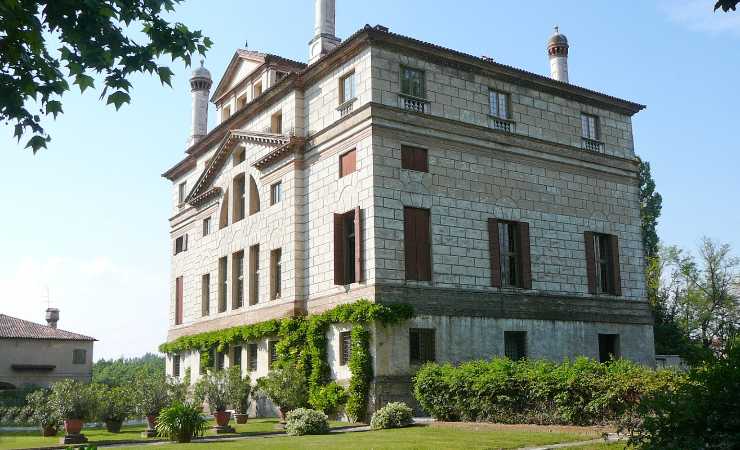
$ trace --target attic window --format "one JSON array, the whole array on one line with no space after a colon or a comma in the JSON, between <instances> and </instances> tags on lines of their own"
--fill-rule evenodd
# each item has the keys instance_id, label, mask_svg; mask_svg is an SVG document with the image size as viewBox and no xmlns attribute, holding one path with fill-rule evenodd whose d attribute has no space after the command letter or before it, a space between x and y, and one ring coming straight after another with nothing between
<instances>
[{"instance_id":1,"label":"attic window","mask_svg":"<svg viewBox=\"0 0 740 450\"><path fill-rule=\"evenodd\" d=\"M263 82L259 81L255 83L253 87L253 98L255 98L262 94L263 90L262 87L262 83Z\"/></svg>"},{"instance_id":2,"label":"attic window","mask_svg":"<svg viewBox=\"0 0 740 450\"><path fill-rule=\"evenodd\" d=\"M222 109L221 116L221 120L222 122L226 120L230 117L231 113L231 107L229 106L224 106Z\"/></svg>"},{"instance_id":3,"label":"attic window","mask_svg":"<svg viewBox=\"0 0 740 450\"><path fill-rule=\"evenodd\" d=\"M237 109L238 110L242 109L247 103L247 98L246 93L245 93L238 97L236 101Z\"/></svg>"}]
</instances>

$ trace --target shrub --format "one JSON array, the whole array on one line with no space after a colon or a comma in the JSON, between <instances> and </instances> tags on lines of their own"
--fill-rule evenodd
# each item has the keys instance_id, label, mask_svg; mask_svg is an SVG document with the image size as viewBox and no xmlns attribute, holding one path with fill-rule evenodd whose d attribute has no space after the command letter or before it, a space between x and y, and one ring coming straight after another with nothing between
<instances>
[{"instance_id":1,"label":"shrub","mask_svg":"<svg viewBox=\"0 0 740 450\"><path fill-rule=\"evenodd\" d=\"M159 374L141 373L136 376L132 389L132 397L136 412L143 416L157 416L161 410L170 404L175 390L175 385L169 383L163 373Z\"/></svg>"},{"instance_id":2,"label":"shrub","mask_svg":"<svg viewBox=\"0 0 740 450\"><path fill-rule=\"evenodd\" d=\"M329 432L328 418L323 412L305 408L298 408L287 413L286 418L286 423L285 427L287 434L292 435L325 434Z\"/></svg>"},{"instance_id":3,"label":"shrub","mask_svg":"<svg viewBox=\"0 0 740 450\"><path fill-rule=\"evenodd\" d=\"M308 403L307 381L304 372L292 364L281 364L269 372L268 375L257 380L257 386L261 394L267 396L274 403L279 406L283 413L306 406Z\"/></svg>"},{"instance_id":4,"label":"shrub","mask_svg":"<svg viewBox=\"0 0 740 450\"><path fill-rule=\"evenodd\" d=\"M235 366L228 369L227 374L227 393L228 401L237 413L246 414L249 408L250 400L251 385L249 376L242 378L240 367Z\"/></svg>"},{"instance_id":5,"label":"shrub","mask_svg":"<svg viewBox=\"0 0 740 450\"><path fill-rule=\"evenodd\" d=\"M225 370L210 371L200 377L195 386L195 398L199 403L205 400L208 404L208 406L212 412L222 412L227 409L229 401L229 379Z\"/></svg>"},{"instance_id":6,"label":"shrub","mask_svg":"<svg viewBox=\"0 0 740 450\"><path fill-rule=\"evenodd\" d=\"M372 417L370 423L371 429L377 430L380 429L399 428L408 426L413 423L413 413L412 409L402 402L391 402L386 405L375 412Z\"/></svg>"},{"instance_id":7,"label":"shrub","mask_svg":"<svg viewBox=\"0 0 740 450\"><path fill-rule=\"evenodd\" d=\"M129 387L120 386L112 387L105 385L94 385L98 404L97 409L97 416L100 421L105 422L123 422L132 415L134 408L131 391Z\"/></svg>"},{"instance_id":8,"label":"shrub","mask_svg":"<svg viewBox=\"0 0 740 450\"><path fill-rule=\"evenodd\" d=\"M333 381L326 385L312 389L309 396L309 404L314 408L327 414L333 414L337 412L338 408L347 402L348 396L346 389L345 389L334 381Z\"/></svg>"},{"instance_id":9,"label":"shrub","mask_svg":"<svg viewBox=\"0 0 740 450\"><path fill-rule=\"evenodd\" d=\"M182 443L190 442L194 438L201 436L205 433L207 426L207 419L203 416L201 408L189 403L177 403L163 409L157 417L156 429L158 434L172 440Z\"/></svg>"},{"instance_id":10,"label":"shrub","mask_svg":"<svg viewBox=\"0 0 740 450\"><path fill-rule=\"evenodd\" d=\"M26 397L27 407L28 421L43 428L51 427L55 427L60 424L61 420L49 398L50 394L48 390L40 389L31 393Z\"/></svg>"},{"instance_id":11,"label":"shrub","mask_svg":"<svg viewBox=\"0 0 740 450\"><path fill-rule=\"evenodd\" d=\"M52 384L49 401L58 417L64 420L76 419L85 422L89 421L95 418L96 412L96 397L92 387L74 380L67 379Z\"/></svg>"}]
</instances>

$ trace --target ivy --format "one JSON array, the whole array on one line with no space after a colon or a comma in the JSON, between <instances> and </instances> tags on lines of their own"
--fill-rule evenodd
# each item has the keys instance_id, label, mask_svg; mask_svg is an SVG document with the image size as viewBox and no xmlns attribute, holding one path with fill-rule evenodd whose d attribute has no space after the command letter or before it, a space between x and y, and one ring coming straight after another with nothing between
<instances>
[{"instance_id":1,"label":"ivy","mask_svg":"<svg viewBox=\"0 0 740 450\"><path fill-rule=\"evenodd\" d=\"M161 344L159 350L164 353L177 353L185 351L199 351L201 368L213 367L214 351L224 352L229 345L261 339L270 336L277 336L279 340L276 348L279 361L292 363L303 370L306 376L311 397L318 397L330 381L330 370L326 356L327 340L326 335L330 325L337 323L349 323L353 325L351 333L352 349L349 364L351 373L346 410L351 421L364 421L366 417L370 383L373 377L372 362L369 349L370 335L367 325L375 322L385 325L394 325L410 319L413 315L412 306L404 304L384 305L361 299L353 303L343 304L319 314L278 319L187 336L183 336L171 342Z\"/></svg>"}]
</instances>

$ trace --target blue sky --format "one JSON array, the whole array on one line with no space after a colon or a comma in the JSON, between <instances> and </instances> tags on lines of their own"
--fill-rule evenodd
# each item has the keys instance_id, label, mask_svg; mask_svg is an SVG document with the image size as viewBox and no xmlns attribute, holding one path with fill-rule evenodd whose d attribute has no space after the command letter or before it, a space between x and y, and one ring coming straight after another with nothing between
<instances>
[{"instance_id":1,"label":"blue sky","mask_svg":"<svg viewBox=\"0 0 740 450\"><path fill-rule=\"evenodd\" d=\"M33 155L12 139L12 128L0 124L0 201L3 221L0 236L0 312L36 321L43 320L48 286L52 304L61 309L60 327L97 336L96 358L152 352L166 336L170 245L167 220L170 212L170 185L159 175L182 157L189 129L190 103L187 80L190 69L176 63L172 89L149 77L135 77L132 103L118 112L98 101L98 92L68 93L64 99L65 114L45 124L54 137L48 149ZM598 2L567 1L541 2L394 0L355 1L337 0L337 35L343 39L367 23L382 24L397 32L542 74L549 73L545 43L556 23L570 40L570 82L648 105L634 120L636 153L651 162L657 185L665 200L659 231L662 242L694 248L702 234L728 242L740 253L737 169L740 165L736 109L740 102L737 75L740 71L740 13L712 13L713 0ZM306 61L313 20L311 0L221 1L189 0L172 17L206 33L215 43L205 62L218 81L235 49L248 40L250 48Z\"/></svg>"}]
</instances>

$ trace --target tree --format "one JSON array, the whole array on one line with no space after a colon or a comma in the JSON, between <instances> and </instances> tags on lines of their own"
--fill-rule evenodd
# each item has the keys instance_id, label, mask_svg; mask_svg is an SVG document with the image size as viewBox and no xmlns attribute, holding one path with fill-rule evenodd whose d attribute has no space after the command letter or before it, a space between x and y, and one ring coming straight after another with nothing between
<instances>
[{"instance_id":1,"label":"tree","mask_svg":"<svg viewBox=\"0 0 740 450\"><path fill-rule=\"evenodd\" d=\"M119 109L123 104L130 102L131 76L137 73L156 74L162 84L170 85L172 72L167 66L159 65L161 57L168 55L173 62L181 58L188 66L194 53L204 54L213 43L199 31L191 31L183 23L170 23L161 16L183 0L92 0L78 1L40 0L0 0L0 120L14 124L14 136L20 140L27 132L32 135L26 146L35 152L46 146L51 139L42 126L42 117L50 115L54 117L63 112L61 98L70 88L69 80L82 91L95 86L95 74L104 80L100 98Z\"/></svg>"},{"instance_id":2,"label":"tree","mask_svg":"<svg viewBox=\"0 0 740 450\"><path fill-rule=\"evenodd\" d=\"M662 209L662 197L660 193L656 192L656 185L651 173L651 168L650 163L639 158L639 177L640 191L639 195L640 203L641 228L642 232L643 248L647 258L657 257L658 253L658 248L659 240L656 228Z\"/></svg>"},{"instance_id":3,"label":"tree","mask_svg":"<svg viewBox=\"0 0 740 450\"><path fill-rule=\"evenodd\" d=\"M715 12L716 10L721 8L724 12L728 12L730 10L735 11L738 3L740 3L740 0L718 0L715 4L714 8Z\"/></svg>"},{"instance_id":4,"label":"tree","mask_svg":"<svg viewBox=\"0 0 740 450\"><path fill-rule=\"evenodd\" d=\"M142 374L157 375L161 375L165 373L165 361L163 357L148 352L145 356L130 358L120 358L116 360L109 360L101 359L93 364L92 373L92 382L104 384L111 386L119 386L133 383L137 375Z\"/></svg>"}]
</instances>

